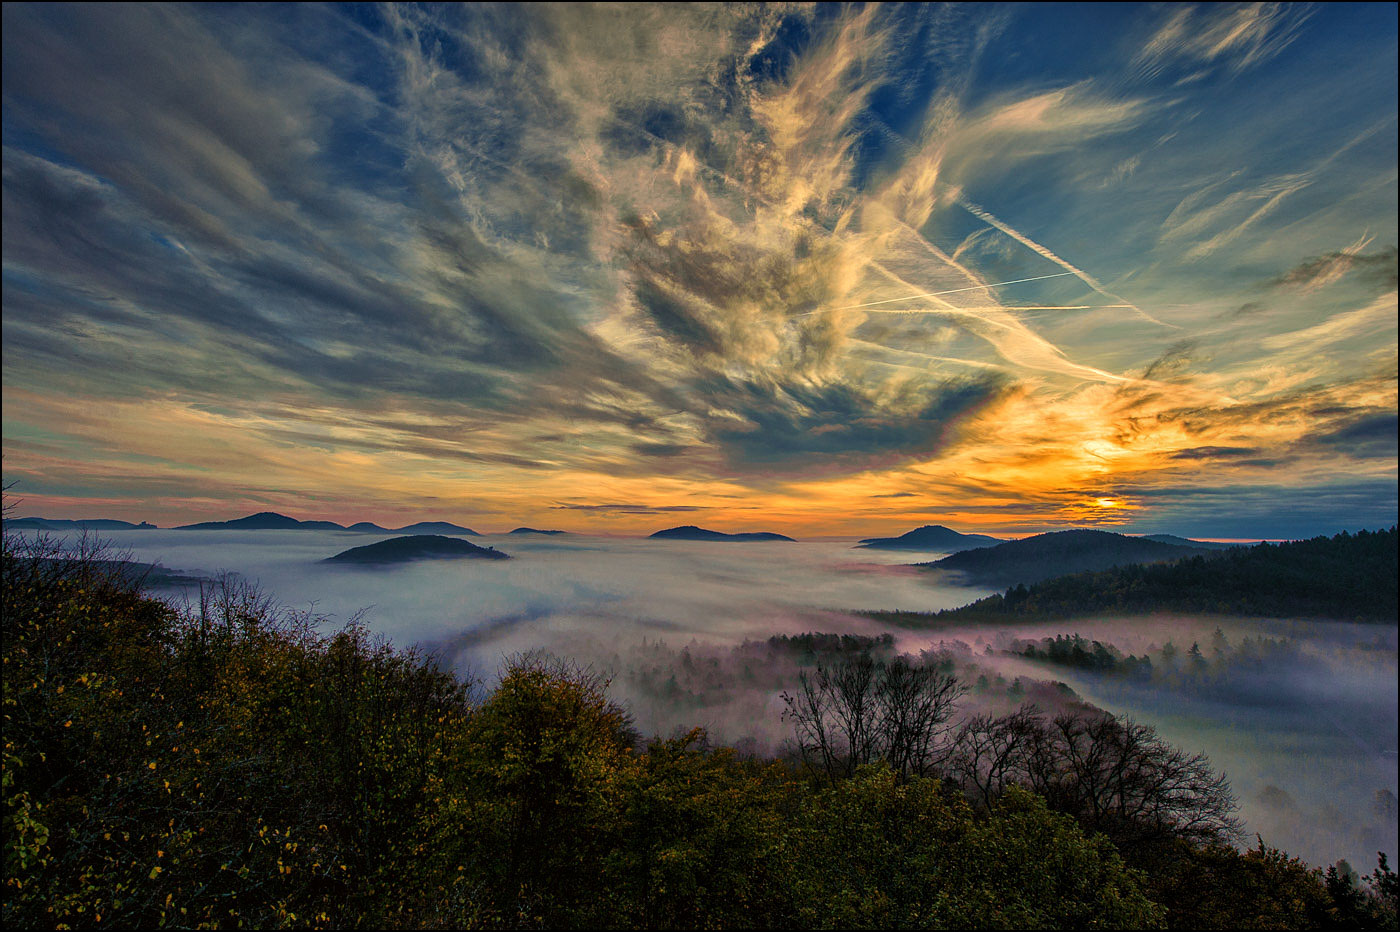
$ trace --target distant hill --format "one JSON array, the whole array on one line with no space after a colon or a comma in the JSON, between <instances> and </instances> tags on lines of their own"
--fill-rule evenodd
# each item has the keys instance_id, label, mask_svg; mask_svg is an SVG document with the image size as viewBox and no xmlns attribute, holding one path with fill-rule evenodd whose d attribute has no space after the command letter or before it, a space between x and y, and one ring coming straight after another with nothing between
<instances>
[{"instance_id":1,"label":"distant hill","mask_svg":"<svg viewBox=\"0 0 1400 932\"><path fill-rule=\"evenodd\" d=\"M213 521L181 526L174 529L181 530L274 530L295 529L346 530L343 525L327 521L302 521L272 512L263 512L241 518L227 521Z\"/></svg>"},{"instance_id":2,"label":"distant hill","mask_svg":"<svg viewBox=\"0 0 1400 932\"><path fill-rule=\"evenodd\" d=\"M6 519L3 523L5 528L10 529L64 530L77 529L110 530L143 529L157 529L156 525L144 521L138 524L112 519L49 519L33 517Z\"/></svg>"},{"instance_id":3,"label":"distant hill","mask_svg":"<svg viewBox=\"0 0 1400 932\"><path fill-rule=\"evenodd\" d=\"M481 536L477 531L448 522L434 521L420 522L393 530L397 533L417 535L448 535Z\"/></svg>"},{"instance_id":4,"label":"distant hill","mask_svg":"<svg viewBox=\"0 0 1400 932\"><path fill-rule=\"evenodd\" d=\"M1071 618L1095 613L1144 614L1155 612L1207 613L1282 618L1315 617L1395 623L1397 616L1397 529L1385 531L1349 533L1278 544L1261 543L1154 565L1129 565L1103 571L1063 576L1008 590L962 607L921 617L943 621ZM912 624L915 617L902 612L897 623Z\"/></svg>"},{"instance_id":5,"label":"distant hill","mask_svg":"<svg viewBox=\"0 0 1400 932\"><path fill-rule=\"evenodd\" d=\"M508 532L513 535L562 535L570 533L562 530L543 530L526 527L520 527Z\"/></svg>"},{"instance_id":6,"label":"distant hill","mask_svg":"<svg viewBox=\"0 0 1400 932\"><path fill-rule=\"evenodd\" d=\"M1191 547L1199 549L1226 550L1235 547L1248 545L1205 541L1199 541L1168 534L1154 534L1152 535L1135 535L1144 540L1148 540L1180 546Z\"/></svg>"},{"instance_id":7,"label":"distant hill","mask_svg":"<svg viewBox=\"0 0 1400 932\"><path fill-rule=\"evenodd\" d=\"M963 534L941 525L928 525L910 531L897 537L864 539L857 546L863 548L910 551L953 552L992 546L1003 543L1002 539L976 534Z\"/></svg>"},{"instance_id":8,"label":"distant hill","mask_svg":"<svg viewBox=\"0 0 1400 932\"><path fill-rule=\"evenodd\" d=\"M648 537L656 539L741 542L760 541L785 541L794 542L794 539L780 534L769 532L757 532L729 534L692 526L681 526L656 532Z\"/></svg>"},{"instance_id":9,"label":"distant hill","mask_svg":"<svg viewBox=\"0 0 1400 932\"><path fill-rule=\"evenodd\" d=\"M1065 574L1103 570L1127 564L1164 562L1209 552L1206 548L1190 548L1098 530L1070 530L1043 534L990 547L963 551L930 563L916 564L922 567L958 573L965 585L999 588L1019 584L1029 584Z\"/></svg>"},{"instance_id":10,"label":"distant hill","mask_svg":"<svg viewBox=\"0 0 1400 932\"><path fill-rule=\"evenodd\" d=\"M140 584L148 588L172 588L196 585L211 581L205 577L186 575L157 564L123 560L107 560L99 559L88 561L60 558L39 558L39 564L47 571L61 574L71 570L84 572L95 571L99 574L118 578L129 584ZM20 558L25 562L30 562L32 558Z\"/></svg>"},{"instance_id":11,"label":"distant hill","mask_svg":"<svg viewBox=\"0 0 1400 932\"><path fill-rule=\"evenodd\" d=\"M264 512L233 520L204 522L176 527L177 530L338 530L371 533L398 533L415 535L430 534L480 536L475 531L451 523L435 521L421 522L397 529L388 529L369 522L359 522L347 527L331 521L303 521L273 512Z\"/></svg>"},{"instance_id":12,"label":"distant hill","mask_svg":"<svg viewBox=\"0 0 1400 932\"><path fill-rule=\"evenodd\" d=\"M425 559L458 558L479 559L510 559L509 555L493 548L484 548L463 540L437 535L415 535L394 538L372 544L348 549L321 562L364 564L385 564L409 562Z\"/></svg>"}]
</instances>

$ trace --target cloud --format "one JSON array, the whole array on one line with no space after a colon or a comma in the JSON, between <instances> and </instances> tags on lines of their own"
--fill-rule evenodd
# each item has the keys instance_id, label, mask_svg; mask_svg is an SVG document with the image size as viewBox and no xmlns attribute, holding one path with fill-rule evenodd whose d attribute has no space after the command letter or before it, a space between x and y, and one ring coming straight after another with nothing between
<instances>
[{"instance_id":1,"label":"cloud","mask_svg":"<svg viewBox=\"0 0 1400 932\"><path fill-rule=\"evenodd\" d=\"M589 504L571 503L557 503L549 507L554 509L615 514L640 514L645 515L700 511L707 510L699 506L684 506L680 505L664 506L651 505L640 503L593 503Z\"/></svg>"},{"instance_id":2,"label":"cloud","mask_svg":"<svg viewBox=\"0 0 1400 932\"><path fill-rule=\"evenodd\" d=\"M1176 451L1171 454L1171 459L1196 460L1226 460L1257 456L1259 452L1257 448L1243 447L1223 447L1207 446L1189 448Z\"/></svg>"},{"instance_id":3,"label":"cloud","mask_svg":"<svg viewBox=\"0 0 1400 932\"><path fill-rule=\"evenodd\" d=\"M1362 337L1373 337L1394 323L1397 304L1397 292L1391 291L1363 306L1336 314L1321 322L1309 327L1268 337L1261 341L1264 347L1271 350L1302 350L1313 351L1320 346Z\"/></svg>"},{"instance_id":4,"label":"cloud","mask_svg":"<svg viewBox=\"0 0 1400 932\"><path fill-rule=\"evenodd\" d=\"M1307 91L1357 99L1356 113L1294 93L1292 109L1265 108L1269 59L1301 61L1305 25L1368 12L1208 7L1124 13L1145 50L1097 42L1093 56L1041 55L1034 13L1024 8L697 6L671 8L431 6L211 8L5 7L4 283L6 443L33 477L113 462L112 482L137 488L129 457L151 457L154 483L201 500L200 484L311 495L312 477L356 495L469 500L509 511L531 496L564 501L581 482L614 503L650 501L649 479L671 499L714 503L706 488L850 521L873 489L956 490L973 510L1020 501L1026 515L1051 515L1116 482L1183 482L1189 468L1239 480L1388 465L1369 443L1319 442L1394 402L1374 379L1393 373L1394 246L1374 246L1367 230L1393 227L1393 117L1355 94L1355 78L1308 72ZM1232 96L1177 82L1204 69L1231 80Z\"/></svg>"},{"instance_id":5,"label":"cloud","mask_svg":"<svg viewBox=\"0 0 1400 932\"><path fill-rule=\"evenodd\" d=\"M717 409L707 422L707 432L725 453L731 466L742 468L783 464L799 473L837 468L856 469L873 464L936 455L956 439L959 426L989 409L1004 395L1004 386L996 377L947 381L933 390L909 388L891 397L874 399L857 387L842 383L819 385L732 380L717 376L702 394L714 400Z\"/></svg>"},{"instance_id":6,"label":"cloud","mask_svg":"<svg viewBox=\"0 0 1400 932\"><path fill-rule=\"evenodd\" d=\"M1397 454L1397 416L1393 411L1365 415L1312 438L1314 443L1336 448L1348 456L1370 458L1394 458Z\"/></svg>"},{"instance_id":7,"label":"cloud","mask_svg":"<svg viewBox=\"0 0 1400 932\"><path fill-rule=\"evenodd\" d=\"M1213 4L1203 8L1191 4L1173 8L1167 19L1145 44L1137 56L1135 63L1147 73L1158 73L1172 65L1220 65L1233 72L1240 72L1257 66L1279 54L1297 39L1303 25L1313 13L1312 4L1262 3Z\"/></svg>"},{"instance_id":8,"label":"cloud","mask_svg":"<svg viewBox=\"0 0 1400 932\"><path fill-rule=\"evenodd\" d=\"M1308 258L1271 282L1275 287L1296 288L1308 291L1336 282L1348 276L1354 276L1360 283L1378 290L1391 290L1397 288L1397 267L1400 263L1397 257L1397 248L1392 246L1375 253L1363 254L1358 251L1367 242L1363 240L1348 249Z\"/></svg>"}]
</instances>

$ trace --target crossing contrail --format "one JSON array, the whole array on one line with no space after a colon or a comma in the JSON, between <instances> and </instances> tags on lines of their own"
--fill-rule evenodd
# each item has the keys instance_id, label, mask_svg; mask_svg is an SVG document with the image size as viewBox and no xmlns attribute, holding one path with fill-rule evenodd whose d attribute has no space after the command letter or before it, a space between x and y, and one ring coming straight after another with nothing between
<instances>
[{"instance_id":1,"label":"crossing contrail","mask_svg":"<svg viewBox=\"0 0 1400 932\"><path fill-rule=\"evenodd\" d=\"M1029 278L973 286L937 292L903 296L896 298L829 309L834 310L857 309L898 302L984 289L1019 283L1048 279L1077 274L1073 272L1063 272Z\"/></svg>"},{"instance_id":2,"label":"crossing contrail","mask_svg":"<svg viewBox=\"0 0 1400 932\"><path fill-rule=\"evenodd\" d=\"M1097 280L1054 253L1044 246L1012 228L1007 224L977 205L964 198L959 198L957 202L963 208L989 225L1025 246L1044 258L1066 269L1094 290L1108 298L1120 301L1127 300L1120 296L1106 291ZM1180 329L1177 325L1164 323L1134 305L1132 309L1149 322L1162 326Z\"/></svg>"}]
</instances>

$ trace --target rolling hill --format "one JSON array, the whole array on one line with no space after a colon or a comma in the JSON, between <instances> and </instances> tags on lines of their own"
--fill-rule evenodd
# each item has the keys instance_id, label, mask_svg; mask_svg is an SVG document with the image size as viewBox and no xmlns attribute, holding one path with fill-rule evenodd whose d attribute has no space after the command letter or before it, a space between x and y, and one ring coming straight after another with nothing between
<instances>
[{"instance_id":1,"label":"rolling hill","mask_svg":"<svg viewBox=\"0 0 1400 932\"><path fill-rule=\"evenodd\" d=\"M1101 571L1067 575L1013 588L958 608L921 616L898 612L900 624L913 624L917 617L942 621L1074 618L1094 614L1201 613L1282 618L1315 617L1395 624L1397 616L1397 529L1364 531L1276 544L1262 543L1165 563L1124 565Z\"/></svg>"},{"instance_id":2,"label":"rolling hill","mask_svg":"<svg viewBox=\"0 0 1400 932\"><path fill-rule=\"evenodd\" d=\"M952 553L966 550L993 546L1003 543L1003 539L977 534L963 534L941 525L926 525L896 537L863 539L857 546L861 548Z\"/></svg>"},{"instance_id":3,"label":"rolling hill","mask_svg":"<svg viewBox=\"0 0 1400 932\"><path fill-rule=\"evenodd\" d=\"M85 530L106 530L157 529L156 525L144 521L138 524L112 519L50 519L33 517L3 520L5 529L64 530L76 529Z\"/></svg>"},{"instance_id":4,"label":"rolling hill","mask_svg":"<svg viewBox=\"0 0 1400 932\"><path fill-rule=\"evenodd\" d=\"M1029 584L1054 577L1074 573L1105 570L1120 565L1169 561L1210 552L1205 548L1186 547L1096 530L1068 530L1037 535L984 548L963 551L930 563L916 564L922 567L957 574L959 582L966 585L995 588L1020 584Z\"/></svg>"},{"instance_id":5,"label":"rolling hill","mask_svg":"<svg viewBox=\"0 0 1400 932\"><path fill-rule=\"evenodd\" d=\"M793 538L771 532L755 532L730 534L692 526L683 526L661 530L648 536L652 539L730 542L785 541L794 542Z\"/></svg>"},{"instance_id":6,"label":"rolling hill","mask_svg":"<svg viewBox=\"0 0 1400 932\"><path fill-rule=\"evenodd\" d=\"M368 545L347 549L321 562L349 564L395 564L427 559L510 559L509 555L490 547L484 548L463 540L437 535L415 535L394 538Z\"/></svg>"}]
</instances>

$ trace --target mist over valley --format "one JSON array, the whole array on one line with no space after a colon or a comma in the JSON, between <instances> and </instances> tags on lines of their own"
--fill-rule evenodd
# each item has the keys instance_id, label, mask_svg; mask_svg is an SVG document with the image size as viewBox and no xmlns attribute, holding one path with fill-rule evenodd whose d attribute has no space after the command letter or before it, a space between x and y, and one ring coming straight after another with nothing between
<instances>
[{"instance_id":1,"label":"mist over valley","mask_svg":"<svg viewBox=\"0 0 1400 932\"><path fill-rule=\"evenodd\" d=\"M923 555L859 546L859 539L724 542L568 534L488 533L456 545L515 558L507 560L418 559L362 566L325 561L343 552L435 539L331 530L108 530L101 536L130 559L162 567L153 581L173 600L197 597L198 581L230 571L252 581L283 604L322 615L325 631L357 618L398 646L427 649L464 677L489 687L506 657L538 649L589 664L606 675L643 734L666 735L698 725L709 728L710 740L764 756L791 752L792 734L780 696L822 657L768 641L817 633L867 639L878 652L938 658L971 689L958 703L959 719L983 712L1006 714L1028 701L1049 712L1094 706L1151 725L1176 746L1202 752L1230 778L1248 831L1313 862L1366 864L1376 850L1395 851L1397 693L1396 626L1322 620L1157 613L1146 617L1097 612L1092 617L1048 621L924 616L997 594L991 590L951 584L950 575L909 564ZM1057 663L1045 645L1078 636L1083 649L1077 661L1066 647Z\"/></svg>"}]
</instances>

